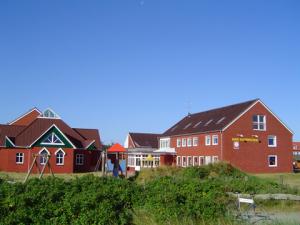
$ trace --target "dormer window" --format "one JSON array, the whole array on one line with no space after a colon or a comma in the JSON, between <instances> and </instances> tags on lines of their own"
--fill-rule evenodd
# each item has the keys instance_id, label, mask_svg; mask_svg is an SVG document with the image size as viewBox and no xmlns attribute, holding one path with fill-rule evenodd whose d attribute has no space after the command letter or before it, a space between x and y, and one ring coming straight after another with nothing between
<instances>
[{"instance_id":1,"label":"dormer window","mask_svg":"<svg viewBox=\"0 0 300 225\"><path fill-rule=\"evenodd\" d=\"M47 136L41 144L50 145L64 145L64 144L58 136L53 132L51 134Z\"/></svg>"},{"instance_id":2,"label":"dormer window","mask_svg":"<svg viewBox=\"0 0 300 225\"><path fill-rule=\"evenodd\" d=\"M252 118L253 126L253 130L264 131L266 130L266 116L264 115L254 115Z\"/></svg>"},{"instance_id":3,"label":"dormer window","mask_svg":"<svg viewBox=\"0 0 300 225\"><path fill-rule=\"evenodd\" d=\"M41 118L49 118L56 119L60 119L59 115L55 113L52 109L46 109L42 114L40 117Z\"/></svg>"}]
</instances>

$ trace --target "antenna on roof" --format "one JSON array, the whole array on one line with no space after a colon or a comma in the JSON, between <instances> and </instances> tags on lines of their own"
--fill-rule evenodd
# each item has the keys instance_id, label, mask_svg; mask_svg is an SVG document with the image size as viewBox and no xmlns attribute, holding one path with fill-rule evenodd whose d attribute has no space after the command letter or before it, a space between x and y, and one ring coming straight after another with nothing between
<instances>
[{"instance_id":1,"label":"antenna on roof","mask_svg":"<svg viewBox=\"0 0 300 225\"><path fill-rule=\"evenodd\" d=\"M188 116L191 116L191 112L192 104L190 100L187 102L187 106Z\"/></svg>"}]
</instances>

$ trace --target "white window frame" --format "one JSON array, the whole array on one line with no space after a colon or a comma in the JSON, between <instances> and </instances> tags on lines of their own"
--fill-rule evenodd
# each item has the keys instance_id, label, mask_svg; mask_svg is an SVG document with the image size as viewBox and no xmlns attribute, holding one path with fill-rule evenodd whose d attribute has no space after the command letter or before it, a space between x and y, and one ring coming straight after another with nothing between
<instances>
[{"instance_id":1,"label":"white window frame","mask_svg":"<svg viewBox=\"0 0 300 225\"><path fill-rule=\"evenodd\" d=\"M17 152L16 155L16 164L24 164L24 153L20 152Z\"/></svg>"},{"instance_id":2,"label":"white window frame","mask_svg":"<svg viewBox=\"0 0 300 225\"><path fill-rule=\"evenodd\" d=\"M212 157L210 156L205 156L205 165L211 164L212 162Z\"/></svg>"},{"instance_id":3,"label":"white window frame","mask_svg":"<svg viewBox=\"0 0 300 225\"><path fill-rule=\"evenodd\" d=\"M187 146L190 147L192 146L192 138L187 138Z\"/></svg>"},{"instance_id":4,"label":"white window frame","mask_svg":"<svg viewBox=\"0 0 300 225\"><path fill-rule=\"evenodd\" d=\"M199 157L197 156L193 156L193 166L199 166ZM195 159L197 159L197 164L195 164Z\"/></svg>"},{"instance_id":5,"label":"white window frame","mask_svg":"<svg viewBox=\"0 0 300 225\"><path fill-rule=\"evenodd\" d=\"M77 155L76 153L76 165L84 165L84 154L82 154L78 153Z\"/></svg>"},{"instance_id":6,"label":"white window frame","mask_svg":"<svg viewBox=\"0 0 300 225\"><path fill-rule=\"evenodd\" d=\"M266 115L254 115L252 117L252 126L253 130L260 131L266 131ZM257 121L258 122L254 122L253 118L256 117ZM261 120L259 118L262 116L263 116L263 121L259 121ZM262 129L260 129L260 125L262 125L265 127ZM257 129L254 128L254 125L257 125Z\"/></svg>"},{"instance_id":7,"label":"white window frame","mask_svg":"<svg viewBox=\"0 0 300 225\"><path fill-rule=\"evenodd\" d=\"M64 160L66 153L62 150L64 149L59 148L55 153L56 159L55 158L56 162L56 165L64 165ZM64 155L63 156L58 158L62 160L63 161L58 163L57 161L58 157L58 155L60 152Z\"/></svg>"},{"instance_id":8,"label":"white window frame","mask_svg":"<svg viewBox=\"0 0 300 225\"><path fill-rule=\"evenodd\" d=\"M177 147L181 147L181 139L179 138L177 138Z\"/></svg>"},{"instance_id":9,"label":"white window frame","mask_svg":"<svg viewBox=\"0 0 300 225\"><path fill-rule=\"evenodd\" d=\"M206 135L205 138L205 144L206 146L210 146L211 144L211 136L210 135Z\"/></svg>"},{"instance_id":10,"label":"white window frame","mask_svg":"<svg viewBox=\"0 0 300 225\"><path fill-rule=\"evenodd\" d=\"M181 156L177 156L176 163L177 166L180 167L181 167Z\"/></svg>"},{"instance_id":11,"label":"white window frame","mask_svg":"<svg viewBox=\"0 0 300 225\"><path fill-rule=\"evenodd\" d=\"M187 165L188 167L193 166L193 157L192 156L188 156L187 159ZM190 163L191 161L191 165Z\"/></svg>"},{"instance_id":12,"label":"white window frame","mask_svg":"<svg viewBox=\"0 0 300 225\"><path fill-rule=\"evenodd\" d=\"M278 165L278 159L277 155L268 155L268 166L271 167L277 167ZM275 157L275 165L270 165L270 159L271 157Z\"/></svg>"},{"instance_id":13,"label":"white window frame","mask_svg":"<svg viewBox=\"0 0 300 225\"><path fill-rule=\"evenodd\" d=\"M182 156L182 167L186 167L187 165L187 157L186 156Z\"/></svg>"},{"instance_id":14,"label":"white window frame","mask_svg":"<svg viewBox=\"0 0 300 225\"><path fill-rule=\"evenodd\" d=\"M217 163L219 161L218 156L213 156L212 159L212 163Z\"/></svg>"},{"instance_id":15,"label":"white window frame","mask_svg":"<svg viewBox=\"0 0 300 225\"><path fill-rule=\"evenodd\" d=\"M268 147L272 147L271 148L277 147L277 136L275 135L269 135L268 138L267 142L268 140ZM272 145L269 144L269 140L272 139L273 139L274 144Z\"/></svg>"},{"instance_id":16,"label":"white window frame","mask_svg":"<svg viewBox=\"0 0 300 225\"><path fill-rule=\"evenodd\" d=\"M193 137L193 146L198 146L199 140L199 138L197 137Z\"/></svg>"},{"instance_id":17,"label":"white window frame","mask_svg":"<svg viewBox=\"0 0 300 225\"><path fill-rule=\"evenodd\" d=\"M187 142L186 138L182 138L182 147L186 147Z\"/></svg>"},{"instance_id":18,"label":"white window frame","mask_svg":"<svg viewBox=\"0 0 300 225\"><path fill-rule=\"evenodd\" d=\"M212 138L212 145L218 145L218 135L213 135ZM216 143L215 141L216 139Z\"/></svg>"},{"instance_id":19,"label":"white window frame","mask_svg":"<svg viewBox=\"0 0 300 225\"><path fill-rule=\"evenodd\" d=\"M45 157L40 154L44 151L48 152L47 153L48 158L50 156L50 152L46 149L48 148L42 148L39 152L39 161L40 165L45 165L46 161L47 161L46 157ZM41 162L41 156L43 158L43 162Z\"/></svg>"},{"instance_id":20,"label":"white window frame","mask_svg":"<svg viewBox=\"0 0 300 225\"><path fill-rule=\"evenodd\" d=\"M163 149L170 148L170 138L164 138L160 139L160 149Z\"/></svg>"},{"instance_id":21,"label":"white window frame","mask_svg":"<svg viewBox=\"0 0 300 225\"><path fill-rule=\"evenodd\" d=\"M48 145L61 146L65 145L62 140L58 137L59 136L54 133L56 132L52 132L51 134L46 137L43 141L43 142L40 143L43 145ZM50 143L44 142L44 141L50 137L51 135L51 141ZM55 143L54 141L54 137L55 137L61 142L59 143Z\"/></svg>"},{"instance_id":22,"label":"white window frame","mask_svg":"<svg viewBox=\"0 0 300 225\"><path fill-rule=\"evenodd\" d=\"M203 156L199 156L199 165L201 166L205 165L205 157ZM203 163L200 162L203 161Z\"/></svg>"}]
</instances>

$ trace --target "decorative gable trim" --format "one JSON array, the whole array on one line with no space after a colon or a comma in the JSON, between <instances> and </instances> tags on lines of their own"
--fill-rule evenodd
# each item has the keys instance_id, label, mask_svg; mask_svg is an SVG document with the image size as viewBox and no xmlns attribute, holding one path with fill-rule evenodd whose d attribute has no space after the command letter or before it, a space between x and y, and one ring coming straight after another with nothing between
<instances>
[{"instance_id":1,"label":"decorative gable trim","mask_svg":"<svg viewBox=\"0 0 300 225\"><path fill-rule=\"evenodd\" d=\"M259 99L256 101L250 106L245 110L237 117L222 129L222 131L225 131L227 129L238 120L244 115L258 103L261 103L263 107L277 119L292 135L293 133L293 131L289 128L287 126L282 120L280 120L278 116L274 113Z\"/></svg>"},{"instance_id":2,"label":"decorative gable trim","mask_svg":"<svg viewBox=\"0 0 300 225\"><path fill-rule=\"evenodd\" d=\"M87 149L92 146L93 143L94 145L95 141L94 139L93 141L89 142L91 143L84 148Z\"/></svg>"},{"instance_id":3,"label":"decorative gable trim","mask_svg":"<svg viewBox=\"0 0 300 225\"><path fill-rule=\"evenodd\" d=\"M45 132L36 139L33 143L28 146L31 147L39 140L49 131L53 128L57 129L60 133L69 143L73 148L74 149L76 149L76 147L64 134L54 123L53 125L48 128Z\"/></svg>"},{"instance_id":4,"label":"decorative gable trim","mask_svg":"<svg viewBox=\"0 0 300 225\"><path fill-rule=\"evenodd\" d=\"M14 143L11 141L9 137L5 136L5 148L6 147L16 147ZM6 142L7 142L11 145L9 146L7 145Z\"/></svg>"}]
</instances>

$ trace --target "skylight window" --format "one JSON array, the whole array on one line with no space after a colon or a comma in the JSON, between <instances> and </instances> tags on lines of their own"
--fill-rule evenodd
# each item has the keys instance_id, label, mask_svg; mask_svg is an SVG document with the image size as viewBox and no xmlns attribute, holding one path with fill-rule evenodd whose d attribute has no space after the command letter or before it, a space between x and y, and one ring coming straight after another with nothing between
<instances>
[{"instance_id":1,"label":"skylight window","mask_svg":"<svg viewBox=\"0 0 300 225\"><path fill-rule=\"evenodd\" d=\"M214 120L212 119L211 119L207 122L206 122L205 126L207 126Z\"/></svg>"},{"instance_id":2,"label":"skylight window","mask_svg":"<svg viewBox=\"0 0 300 225\"><path fill-rule=\"evenodd\" d=\"M187 124L184 128L185 129L186 129L192 125L192 123Z\"/></svg>"},{"instance_id":3,"label":"skylight window","mask_svg":"<svg viewBox=\"0 0 300 225\"><path fill-rule=\"evenodd\" d=\"M227 118L225 117L223 117L219 120L218 120L216 124L219 124Z\"/></svg>"},{"instance_id":4,"label":"skylight window","mask_svg":"<svg viewBox=\"0 0 300 225\"><path fill-rule=\"evenodd\" d=\"M42 114L40 117L45 118L51 118L58 119L60 118L58 114L56 114L53 110L49 109L46 109Z\"/></svg>"},{"instance_id":5,"label":"skylight window","mask_svg":"<svg viewBox=\"0 0 300 225\"><path fill-rule=\"evenodd\" d=\"M171 130L172 132L176 129L178 125L174 126Z\"/></svg>"},{"instance_id":6,"label":"skylight window","mask_svg":"<svg viewBox=\"0 0 300 225\"><path fill-rule=\"evenodd\" d=\"M54 133L52 133L46 137L42 143L42 144L51 145L64 145L64 144L58 136L53 132Z\"/></svg>"},{"instance_id":7,"label":"skylight window","mask_svg":"<svg viewBox=\"0 0 300 225\"><path fill-rule=\"evenodd\" d=\"M195 128L201 124L203 122L201 121L200 121L194 125L194 129Z\"/></svg>"}]
</instances>

